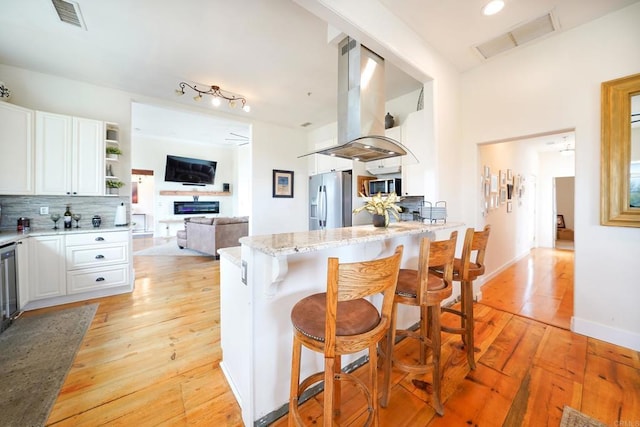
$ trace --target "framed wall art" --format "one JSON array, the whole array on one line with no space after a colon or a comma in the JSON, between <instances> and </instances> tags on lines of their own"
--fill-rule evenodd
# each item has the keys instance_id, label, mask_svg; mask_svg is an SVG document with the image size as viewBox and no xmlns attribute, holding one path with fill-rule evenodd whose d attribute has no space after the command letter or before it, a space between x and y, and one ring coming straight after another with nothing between
<instances>
[{"instance_id":1,"label":"framed wall art","mask_svg":"<svg viewBox=\"0 0 640 427\"><path fill-rule=\"evenodd\" d=\"M497 193L498 191L498 176L494 174L492 175L491 176L490 187L491 193Z\"/></svg>"},{"instance_id":2,"label":"framed wall art","mask_svg":"<svg viewBox=\"0 0 640 427\"><path fill-rule=\"evenodd\" d=\"M294 171L278 170L273 170L272 185L272 197L277 198L294 198Z\"/></svg>"},{"instance_id":3,"label":"framed wall art","mask_svg":"<svg viewBox=\"0 0 640 427\"><path fill-rule=\"evenodd\" d=\"M566 228L564 218L562 214L558 214L557 217L557 228Z\"/></svg>"}]
</instances>

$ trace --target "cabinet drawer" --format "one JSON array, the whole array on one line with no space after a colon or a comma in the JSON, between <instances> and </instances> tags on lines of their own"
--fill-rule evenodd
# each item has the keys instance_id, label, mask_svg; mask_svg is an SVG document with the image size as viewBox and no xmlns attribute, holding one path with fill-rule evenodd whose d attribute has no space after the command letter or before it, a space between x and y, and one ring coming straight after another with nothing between
<instances>
[{"instance_id":1,"label":"cabinet drawer","mask_svg":"<svg viewBox=\"0 0 640 427\"><path fill-rule=\"evenodd\" d=\"M105 265L110 265L128 262L129 258L128 253L128 242L108 245L72 246L66 248L66 262L67 270L72 270L90 267L97 267Z\"/></svg>"},{"instance_id":2,"label":"cabinet drawer","mask_svg":"<svg viewBox=\"0 0 640 427\"><path fill-rule=\"evenodd\" d=\"M128 285L129 283L129 270L128 265L119 265L119 266L99 268L84 270L71 271L67 273L67 293L71 294L87 292L100 289Z\"/></svg>"},{"instance_id":3,"label":"cabinet drawer","mask_svg":"<svg viewBox=\"0 0 640 427\"><path fill-rule=\"evenodd\" d=\"M66 236L66 246L85 245L106 244L122 242L128 242L129 238L129 231L121 231L117 232L87 233L70 234Z\"/></svg>"}]
</instances>

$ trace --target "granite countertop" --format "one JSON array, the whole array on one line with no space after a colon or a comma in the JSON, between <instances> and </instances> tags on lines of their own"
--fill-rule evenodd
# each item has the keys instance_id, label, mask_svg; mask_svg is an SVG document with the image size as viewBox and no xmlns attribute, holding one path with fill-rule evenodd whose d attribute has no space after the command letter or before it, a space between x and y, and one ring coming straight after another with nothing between
<instances>
[{"instance_id":1,"label":"granite countertop","mask_svg":"<svg viewBox=\"0 0 640 427\"><path fill-rule=\"evenodd\" d=\"M462 222L450 222L442 224L431 224L413 221L391 223L387 228L365 225L325 230L317 230L304 232L286 233L257 236L249 236L240 238L240 243L272 256L281 256L299 253L312 252L333 247L337 247L383 240L399 236L432 232L464 226Z\"/></svg>"},{"instance_id":2,"label":"granite countertop","mask_svg":"<svg viewBox=\"0 0 640 427\"><path fill-rule=\"evenodd\" d=\"M221 259L226 259L230 261L234 264L239 267L241 266L241 246L231 247L218 249L218 253Z\"/></svg>"},{"instance_id":3,"label":"granite countertop","mask_svg":"<svg viewBox=\"0 0 640 427\"><path fill-rule=\"evenodd\" d=\"M33 236L62 235L81 233L92 233L109 232L130 230L131 226L120 226L118 227L115 226L111 227L100 227L96 228L92 227L82 228L83 227L68 229L60 228L56 230L52 228L37 229L33 229L29 232L25 233L14 230L4 229L0 230L0 245L9 244Z\"/></svg>"}]
</instances>

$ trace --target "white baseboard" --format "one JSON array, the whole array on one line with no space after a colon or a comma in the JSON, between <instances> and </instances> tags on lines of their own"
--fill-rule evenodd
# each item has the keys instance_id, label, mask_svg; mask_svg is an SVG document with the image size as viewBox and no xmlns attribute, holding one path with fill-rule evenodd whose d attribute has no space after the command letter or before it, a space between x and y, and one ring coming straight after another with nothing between
<instances>
[{"instance_id":1,"label":"white baseboard","mask_svg":"<svg viewBox=\"0 0 640 427\"><path fill-rule=\"evenodd\" d=\"M584 319L577 318L574 316L571 320L571 329L573 332L614 344L620 346L631 349L635 351L640 351L640 334L629 331L614 328Z\"/></svg>"}]
</instances>

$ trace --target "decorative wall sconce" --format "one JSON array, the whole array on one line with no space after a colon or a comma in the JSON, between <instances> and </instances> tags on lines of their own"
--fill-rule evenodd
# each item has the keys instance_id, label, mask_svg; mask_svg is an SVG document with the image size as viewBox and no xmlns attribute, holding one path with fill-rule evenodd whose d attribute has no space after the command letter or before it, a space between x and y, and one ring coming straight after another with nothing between
<instances>
[{"instance_id":1,"label":"decorative wall sconce","mask_svg":"<svg viewBox=\"0 0 640 427\"><path fill-rule=\"evenodd\" d=\"M223 90L218 86L214 85L205 90L198 89L195 85L191 85L185 82L179 82L179 89L176 89L176 94L180 96L185 95L185 88L187 87L193 90L197 94L192 98L196 101L200 101L203 99L203 95L212 95L212 104L217 107L220 105L223 99L227 101L230 108L236 108L237 103L241 103L243 112L250 112L250 107L247 103L246 98L241 96L235 95Z\"/></svg>"}]
</instances>

